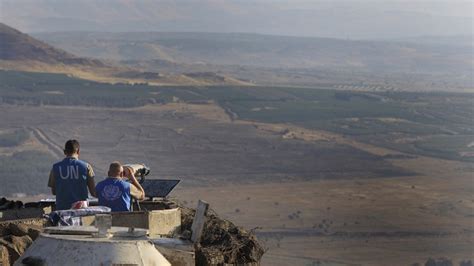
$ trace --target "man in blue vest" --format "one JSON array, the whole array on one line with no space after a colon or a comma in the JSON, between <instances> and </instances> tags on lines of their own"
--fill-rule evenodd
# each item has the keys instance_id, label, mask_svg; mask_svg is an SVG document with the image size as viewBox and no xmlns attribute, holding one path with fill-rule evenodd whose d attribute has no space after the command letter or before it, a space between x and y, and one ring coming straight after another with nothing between
<instances>
[{"instance_id":1,"label":"man in blue vest","mask_svg":"<svg viewBox=\"0 0 474 266\"><path fill-rule=\"evenodd\" d=\"M72 208L73 203L87 200L88 196L88 189L92 196L96 197L95 188L94 173L91 165L84 161L79 160L80 148L79 142L76 140L68 140L65 144L64 154L67 156L63 160L54 164L51 170L49 178L48 185L51 189L52 194L56 196L56 210L63 210Z\"/></svg>"},{"instance_id":2,"label":"man in blue vest","mask_svg":"<svg viewBox=\"0 0 474 266\"><path fill-rule=\"evenodd\" d=\"M110 207L112 212L127 211L131 211L131 199L132 197L138 200L143 200L145 195L144 190L135 177L132 169L128 167L124 167L118 162L114 162L110 164L107 178L97 184L96 188L97 196L99 200L99 205ZM129 182L125 181L124 178L128 178Z\"/></svg>"}]
</instances>

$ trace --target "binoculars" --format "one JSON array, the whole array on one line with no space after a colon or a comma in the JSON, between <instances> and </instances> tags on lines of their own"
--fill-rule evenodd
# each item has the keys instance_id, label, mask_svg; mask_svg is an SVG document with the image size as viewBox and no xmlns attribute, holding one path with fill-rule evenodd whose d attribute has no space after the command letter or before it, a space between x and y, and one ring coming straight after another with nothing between
<instances>
[{"instance_id":1,"label":"binoculars","mask_svg":"<svg viewBox=\"0 0 474 266\"><path fill-rule=\"evenodd\" d=\"M145 176L147 176L150 172L150 168L145 165L145 164L136 163L134 164L127 164L123 165L124 168L127 167L132 169L132 171L136 177L140 177L139 183L141 183L145 180Z\"/></svg>"}]
</instances>

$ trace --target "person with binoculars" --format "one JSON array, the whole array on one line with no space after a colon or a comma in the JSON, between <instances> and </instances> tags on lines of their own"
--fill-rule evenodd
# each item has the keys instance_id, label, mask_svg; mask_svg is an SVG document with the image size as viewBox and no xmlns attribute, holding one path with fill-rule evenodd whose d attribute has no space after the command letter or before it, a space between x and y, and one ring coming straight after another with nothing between
<instances>
[{"instance_id":1,"label":"person with binoculars","mask_svg":"<svg viewBox=\"0 0 474 266\"><path fill-rule=\"evenodd\" d=\"M135 177L135 171L131 166L123 165L119 162L115 161L110 164L108 173L108 177L104 180L98 183L95 189L97 194L97 197L101 206L106 206L111 208L112 212L125 211L131 211L131 198L139 200L143 200L145 196L144 190ZM125 181L127 178L129 182Z\"/></svg>"}]
</instances>

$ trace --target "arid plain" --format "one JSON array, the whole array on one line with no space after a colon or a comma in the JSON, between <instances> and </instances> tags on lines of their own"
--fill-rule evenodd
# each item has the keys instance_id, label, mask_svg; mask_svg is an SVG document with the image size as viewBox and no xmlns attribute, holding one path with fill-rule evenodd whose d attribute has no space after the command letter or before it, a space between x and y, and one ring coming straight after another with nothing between
<instances>
[{"instance_id":1,"label":"arid plain","mask_svg":"<svg viewBox=\"0 0 474 266\"><path fill-rule=\"evenodd\" d=\"M162 105L149 105L137 108L115 108L1 105L2 129L17 128L27 124L32 136L14 151L36 150L49 152L51 160L60 158L61 145L67 138L78 138L82 144L82 158L92 163L99 179L104 176L107 164L115 159L125 162L145 162L153 168L151 178L181 178L183 183L170 195L186 205L193 206L198 199L206 200L217 213L250 230L254 228L268 249L263 261L263 265L410 265L415 262L424 263L428 257L446 257L456 262L472 258L473 251L472 212L474 205L473 190L472 163L438 159L423 156L378 160L371 160L372 155L400 154L399 152L358 142L347 137L323 131L303 129L291 125L262 123L229 118L228 113L214 103L200 104L171 103ZM47 173L38 173L36 182L26 181L18 189L34 190L41 186L46 187ZM415 175L386 177L378 175L374 169L402 169ZM1 153L8 154L8 148L2 148Z\"/></svg>"}]
</instances>

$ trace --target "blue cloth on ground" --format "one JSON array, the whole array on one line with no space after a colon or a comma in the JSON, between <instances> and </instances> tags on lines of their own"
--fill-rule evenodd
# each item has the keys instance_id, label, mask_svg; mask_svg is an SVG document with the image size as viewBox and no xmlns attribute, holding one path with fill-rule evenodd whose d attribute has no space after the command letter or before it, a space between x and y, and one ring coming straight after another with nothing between
<instances>
[{"instance_id":1,"label":"blue cloth on ground","mask_svg":"<svg viewBox=\"0 0 474 266\"><path fill-rule=\"evenodd\" d=\"M51 222L55 226L77 226L82 225L81 217L93 215L103 213L111 213L111 208L104 206L94 206L78 209L58 210L50 213L47 217Z\"/></svg>"}]
</instances>

